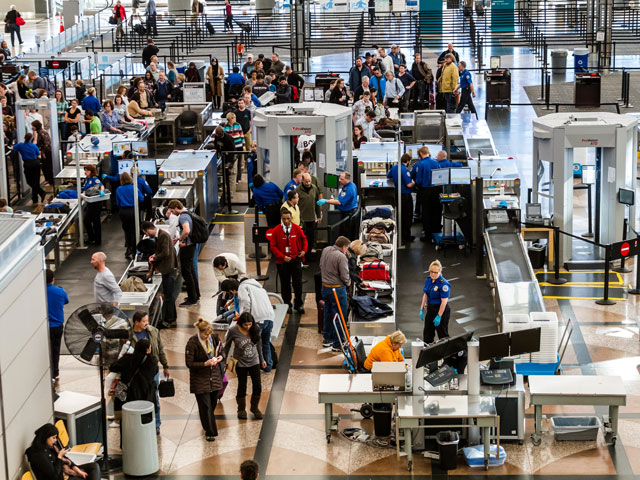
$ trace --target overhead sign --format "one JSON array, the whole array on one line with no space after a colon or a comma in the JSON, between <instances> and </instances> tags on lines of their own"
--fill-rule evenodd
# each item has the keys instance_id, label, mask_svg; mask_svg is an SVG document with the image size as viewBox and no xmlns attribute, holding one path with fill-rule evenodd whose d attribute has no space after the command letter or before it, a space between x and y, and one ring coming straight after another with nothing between
<instances>
[{"instance_id":1,"label":"overhead sign","mask_svg":"<svg viewBox=\"0 0 640 480\"><path fill-rule=\"evenodd\" d=\"M636 255L640 253L640 238L634 238L636 239L626 240L612 244L610 251L610 260L614 260L631 257Z\"/></svg>"},{"instance_id":2,"label":"overhead sign","mask_svg":"<svg viewBox=\"0 0 640 480\"><path fill-rule=\"evenodd\" d=\"M45 66L50 69L65 69L69 66L70 62L65 60L49 60L45 61Z\"/></svg>"}]
</instances>

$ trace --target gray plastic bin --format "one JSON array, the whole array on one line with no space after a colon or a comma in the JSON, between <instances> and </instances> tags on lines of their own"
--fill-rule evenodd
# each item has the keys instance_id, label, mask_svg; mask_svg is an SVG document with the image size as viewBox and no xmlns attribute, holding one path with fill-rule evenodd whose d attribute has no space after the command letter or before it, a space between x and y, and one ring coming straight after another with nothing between
<instances>
[{"instance_id":1,"label":"gray plastic bin","mask_svg":"<svg viewBox=\"0 0 640 480\"><path fill-rule=\"evenodd\" d=\"M551 52L551 65L553 74L560 74L564 75L566 72L568 53L568 51L564 49L552 49Z\"/></svg>"},{"instance_id":2,"label":"gray plastic bin","mask_svg":"<svg viewBox=\"0 0 640 480\"><path fill-rule=\"evenodd\" d=\"M552 429L554 430L556 440L561 441L596 441L598 432L602 425L600 418L595 416L560 416L551 418Z\"/></svg>"},{"instance_id":3,"label":"gray plastic bin","mask_svg":"<svg viewBox=\"0 0 640 480\"><path fill-rule=\"evenodd\" d=\"M159 463L155 422L155 408L153 403L148 401L132 401L124 404L122 408L122 430L123 474L135 476L144 476L156 473L159 469Z\"/></svg>"}]
</instances>

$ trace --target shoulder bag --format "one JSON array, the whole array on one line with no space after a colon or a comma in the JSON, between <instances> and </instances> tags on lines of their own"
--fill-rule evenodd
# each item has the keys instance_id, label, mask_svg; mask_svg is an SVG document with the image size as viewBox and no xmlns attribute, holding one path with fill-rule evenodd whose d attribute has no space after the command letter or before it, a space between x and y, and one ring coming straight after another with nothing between
<instances>
[{"instance_id":1,"label":"shoulder bag","mask_svg":"<svg viewBox=\"0 0 640 480\"><path fill-rule=\"evenodd\" d=\"M128 388L131 382L135 377L139 371L142 365L146 360L147 356L145 356L139 367L136 370L129 381L125 383L122 380L117 383L114 389L114 396L123 402L127 401Z\"/></svg>"}]
</instances>

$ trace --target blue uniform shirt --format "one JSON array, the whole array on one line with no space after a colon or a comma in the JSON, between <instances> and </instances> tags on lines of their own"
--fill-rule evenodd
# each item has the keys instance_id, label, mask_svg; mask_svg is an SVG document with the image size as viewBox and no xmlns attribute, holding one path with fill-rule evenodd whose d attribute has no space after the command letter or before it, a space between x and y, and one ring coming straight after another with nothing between
<instances>
[{"instance_id":1,"label":"blue uniform shirt","mask_svg":"<svg viewBox=\"0 0 640 480\"><path fill-rule=\"evenodd\" d=\"M93 177L88 177L86 178L81 190L83 192L92 187L102 187L102 184L100 180L97 176L91 176Z\"/></svg>"},{"instance_id":2,"label":"blue uniform shirt","mask_svg":"<svg viewBox=\"0 0 640 480\"><path fill-rule=\"evenodd\" d=\"M67 294L63 288L52 284L47 284L47 298L49 322L49 326L50 328L62 326L64 323L64 306L70 302Z\"/></svg>"},{"instance_id":3,"label":"blue uniform shirt","mask_svg":"<svg viewBox=\"0 0 640 480\"><path fill-rule=\"evenodd\" d=\"M281 203L284 201L282 199L284 194L278 186L272 182L265 182L265 184L260 187L255 187L254 185L253 192L254 198L257 205L261 208L263 208L274 203Z\"/></svg>"},{"instance_id":4,"label":"blue uniform shirt","mask_svg":"<svg viewBox=\"0 0 640 480\"><path fill-rule=\"evenodd\" d=\"M227 80L228 86L230 87L237 84L242 85L244 85L245 81L243 76L239 73L232 73L228 75Z\"/></svg>"},{"instance_id":5,"label":"blue uniform shirt","mask_svg":"<svg viewBox=\"0 0 640 480\"><path fill-rule=\"evenodd\" d=\"M284 198L285 202L287 199L287 195L290 190L295 190L298 186L298 184L293 180L295 179L291 179L286 185L284 191Z\"/></svg>"},{"instance_id":6,"label":"blue uniform shirt","mask_svg":"<svg viewBox=\"0 0 640 480\"><path fill-rule=\"evenodd\" d=\"M449 282L440 275L433 283L430 277L426 279L423 291L427 296L428 304L433 305L440 305L442 298L450 298L450 286Z\"/></svg>"},{"instance_id":7,"label":"blue uniform shirt","mask_svg":"<svg viewBox=\"0 0 640 480\"><path fill-rule=\"evenodd\" d=\"M440 168L463 167L461 162L447 160L443 160L439 162L438 161L439 167Z\"/></svg>"},{"instance_id":8,"label":"blue uniform shirt","mask_svg":"<svg viewBox=\"0 0 640 480\"><path fill-rule=\"evenodd\" d=\"M472 82L473 83L471 74L466 68L460 75L459 79L461 88L466 88L470 86Z\"/></svg>"},{"instance_id":9,"label":"blue uniform shirt","mask_svg":"<svg viewBox=\"0 0 640 480\"><path fill-rule=\"evenodd\" d=\"M140 191L144 194L142 195L147 195L152 196L153 192L151 188L146 181L142 176L137 176L137 181L139 193Z\"/></svg>"},{"instance_id":10,"label":"blue uniform shirt","mask_svg":"<svg viewBox=\"0 0 640 480\"><path fill-rule=\"evenodd\" d=\"M119 186L116 190L116 204L120 207L134 207L134 189L133 184L128 184ZM139 202L145 201L141 190L138 188L138 198Z\"/></svg>"},{"instance_id":11,"label":"blue uniform shirt","mask_svg":"<svg viewBox=\"0 0 640 480\"><path fill-rule=\"evenodd\" d=\"M427 188L432 186L431 181L431 170L440 168L440 163L430 157L425 157L417 163L412 171L412 176L419 187Z\"/></svg>"},{"instance_id":12,"label":"blue uniform shirt","mask_svg":"<svg viewBox=\"0 0 640 480\"><path fill-rule=\"evenodd\" d=\"M402 184L401 189L401 194L411 194L412 190L408 185L412 182L412 177L405 165L401 165ZM396 187L398 183L397 174L398 170L398 166L394 165L387 174L387 178L392 178Z\"/></svg>"},{"instance_id":13,"label":"blue uniform shirt","mask_svg":"<svg viewBox=\"0 0 640 480\"><path fill-rule=\"evenodd\" d=\"M337 207L338 210L342 212L349 212L357 208L358 200L357 188L355 184L350 181L349 183L343 186L338 197L340 203Z\"/></svg>"},{"instance_id":14,"label":"blue uniform shirt","mask_svg":"<svg viewBox=\"0 0 640 480\"><path fill-rule=\"evenodd\" d=\"M34 143L30 142L26 143L21 141L13 146L13 150L21 154L23 160L36 159L40 155L40 151L38 147Z\"/></svg>"}]
</instances>

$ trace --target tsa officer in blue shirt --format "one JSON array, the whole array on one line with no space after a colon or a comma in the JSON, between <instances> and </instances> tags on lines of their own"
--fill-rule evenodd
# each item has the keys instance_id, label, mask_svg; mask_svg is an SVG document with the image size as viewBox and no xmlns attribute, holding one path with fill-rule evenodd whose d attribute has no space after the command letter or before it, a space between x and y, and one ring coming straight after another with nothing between
<instances>
[{"instance_id":1,"label":"tsa officer in blue shirt","mask_svg":"<svg viewBox=\"0 0 640 480\"><path fill-rule=\"evenodd\" d=\"M358 194L356 185L351 180L351 176L349 172L345 171L340 174L339 179L339 184L341 185L341 189L337 199L330 199L328 200L322 199L317 202L321 205L327 203L336 206L338 211L341 213L341 218L352 217L356 212L358 205ZM352 238L352 226L351 228L352 219L343 222L340 230L340 234L348 238Z\"/></svg>"},{"instance_id":2,"label":"tsa officer in blue shirt","mask_svg":"<svg viewBox=\"0 0 640 480\"><path fill-rule=\"evenodd\" d=\"M125 245L126 249L125 256L132 259L135 253L136 243L135 228L134 191L133 180L131 176L128 172L123 172L120 176L120 185L116 191L116 203L119 208L119 213L123 229L125 233ZM138 189L138 196L139 206L141 206L144 199L142 191Z\"/></svg>"},{"instance_id":3,"label":"tsa officer in blue shirt","mask_svg":"<svg viewBox=\"0 0 640 480\"><path fill-rule=\"evenodd\" d=\"M401 166L400 170L401 174L401 230L402 243L412 242L414 238L411 234L411 228L413 217L413 205L412 190L415 184L408 169L407 168L411 160L411 155L405 153L401 158ZM398 165L394 165L387 174L387 178L391 178L396 186L398 185Z\"/></svg>"},{"instance_id":4,"label":"tsa officer in blue shirt","mask_svg":"<svg viewBox=\"0 0 640 480\"><path fill-rule=\"evenodd\" d=\"M271 227L276 226L280 223L280 210L283 200L284 193L275 183L266 181L261 175L257 174L253 177L253 194L257 207L265 213L267 225Z\"/></svg>"},{"instance_id":5,"label":"tsa officer in blue shirt","mask_svg":"<svg viewBox=\"0 0 640 480\"><path fill-rule=\"evenodd\" d=\"M456 89L461 91L461 97L457 108L456 113L461 113L465 105L468 105L469 111L477 116L477 113L471 97L476 97L471 73L466 68L466 62L460 60L458 67L460 72L459 85Z\"/></svg>"},{"instance_id":6,"label":"tsa officer in blue shirt","mask_svg":"<svg viewBox=\"0 0 640 480\"><path fill-rule=\"evenodd\" d=\"M416 166L413 173L416 183L419 187L419 193L421 204L422 220L424 235L421 239L423 241L430 241L433 233L439 233L441 229L440 224L440 211L439 198L440 188L432 186L431 174L432 170L440 168L438 162L430 157L430 153L427 147L423 146L418 151L418 156L420 160Z\"/></svg>"},{"instance_id":7,"label":"tsa officer in blue shirt","mask_svg":"<svg viewBox=\"0 0 640 480\"><path fill-rule=\"evenodd\" d=\"M429 265L429 277L425 282L423 295L420 312L420 318L424 323L423 338L424 342L428 344L433 343L437 331L439 340L448 337L448 326L450 314L450 308L447 303L450 297L450 283L441 275L442 265L437 259Z\"/></svg>"},{"instance_id":8,"label":"tsa officer in blue shirt","mask_svg":"<svg viewBox=\"0 0 640 480\"><path fill-rule=\"evenodd\" d=\"M51 348L51 361L52 377L55 381L59 376L59 362L61 341L63 335L65 315L64 314L64 306L69 303L69 299L65 290L58 286L54 285L55 279L53 270L47 269L46 276L47 288L46 286L49 323L49 333Z\"/></svg>"},{"instance_id":9,"label":"tsa officer in blue shirt","mask_svg":"<svg viewBox=\"0 0 640 480\"><path fill-rule=\"evenodd\" d=\"M447 154L446 150L442 150L437 154L436 159L440 168L462 167L463 166L461 162L453 161L447 159Z\"/></svg>"}]
</instances>

